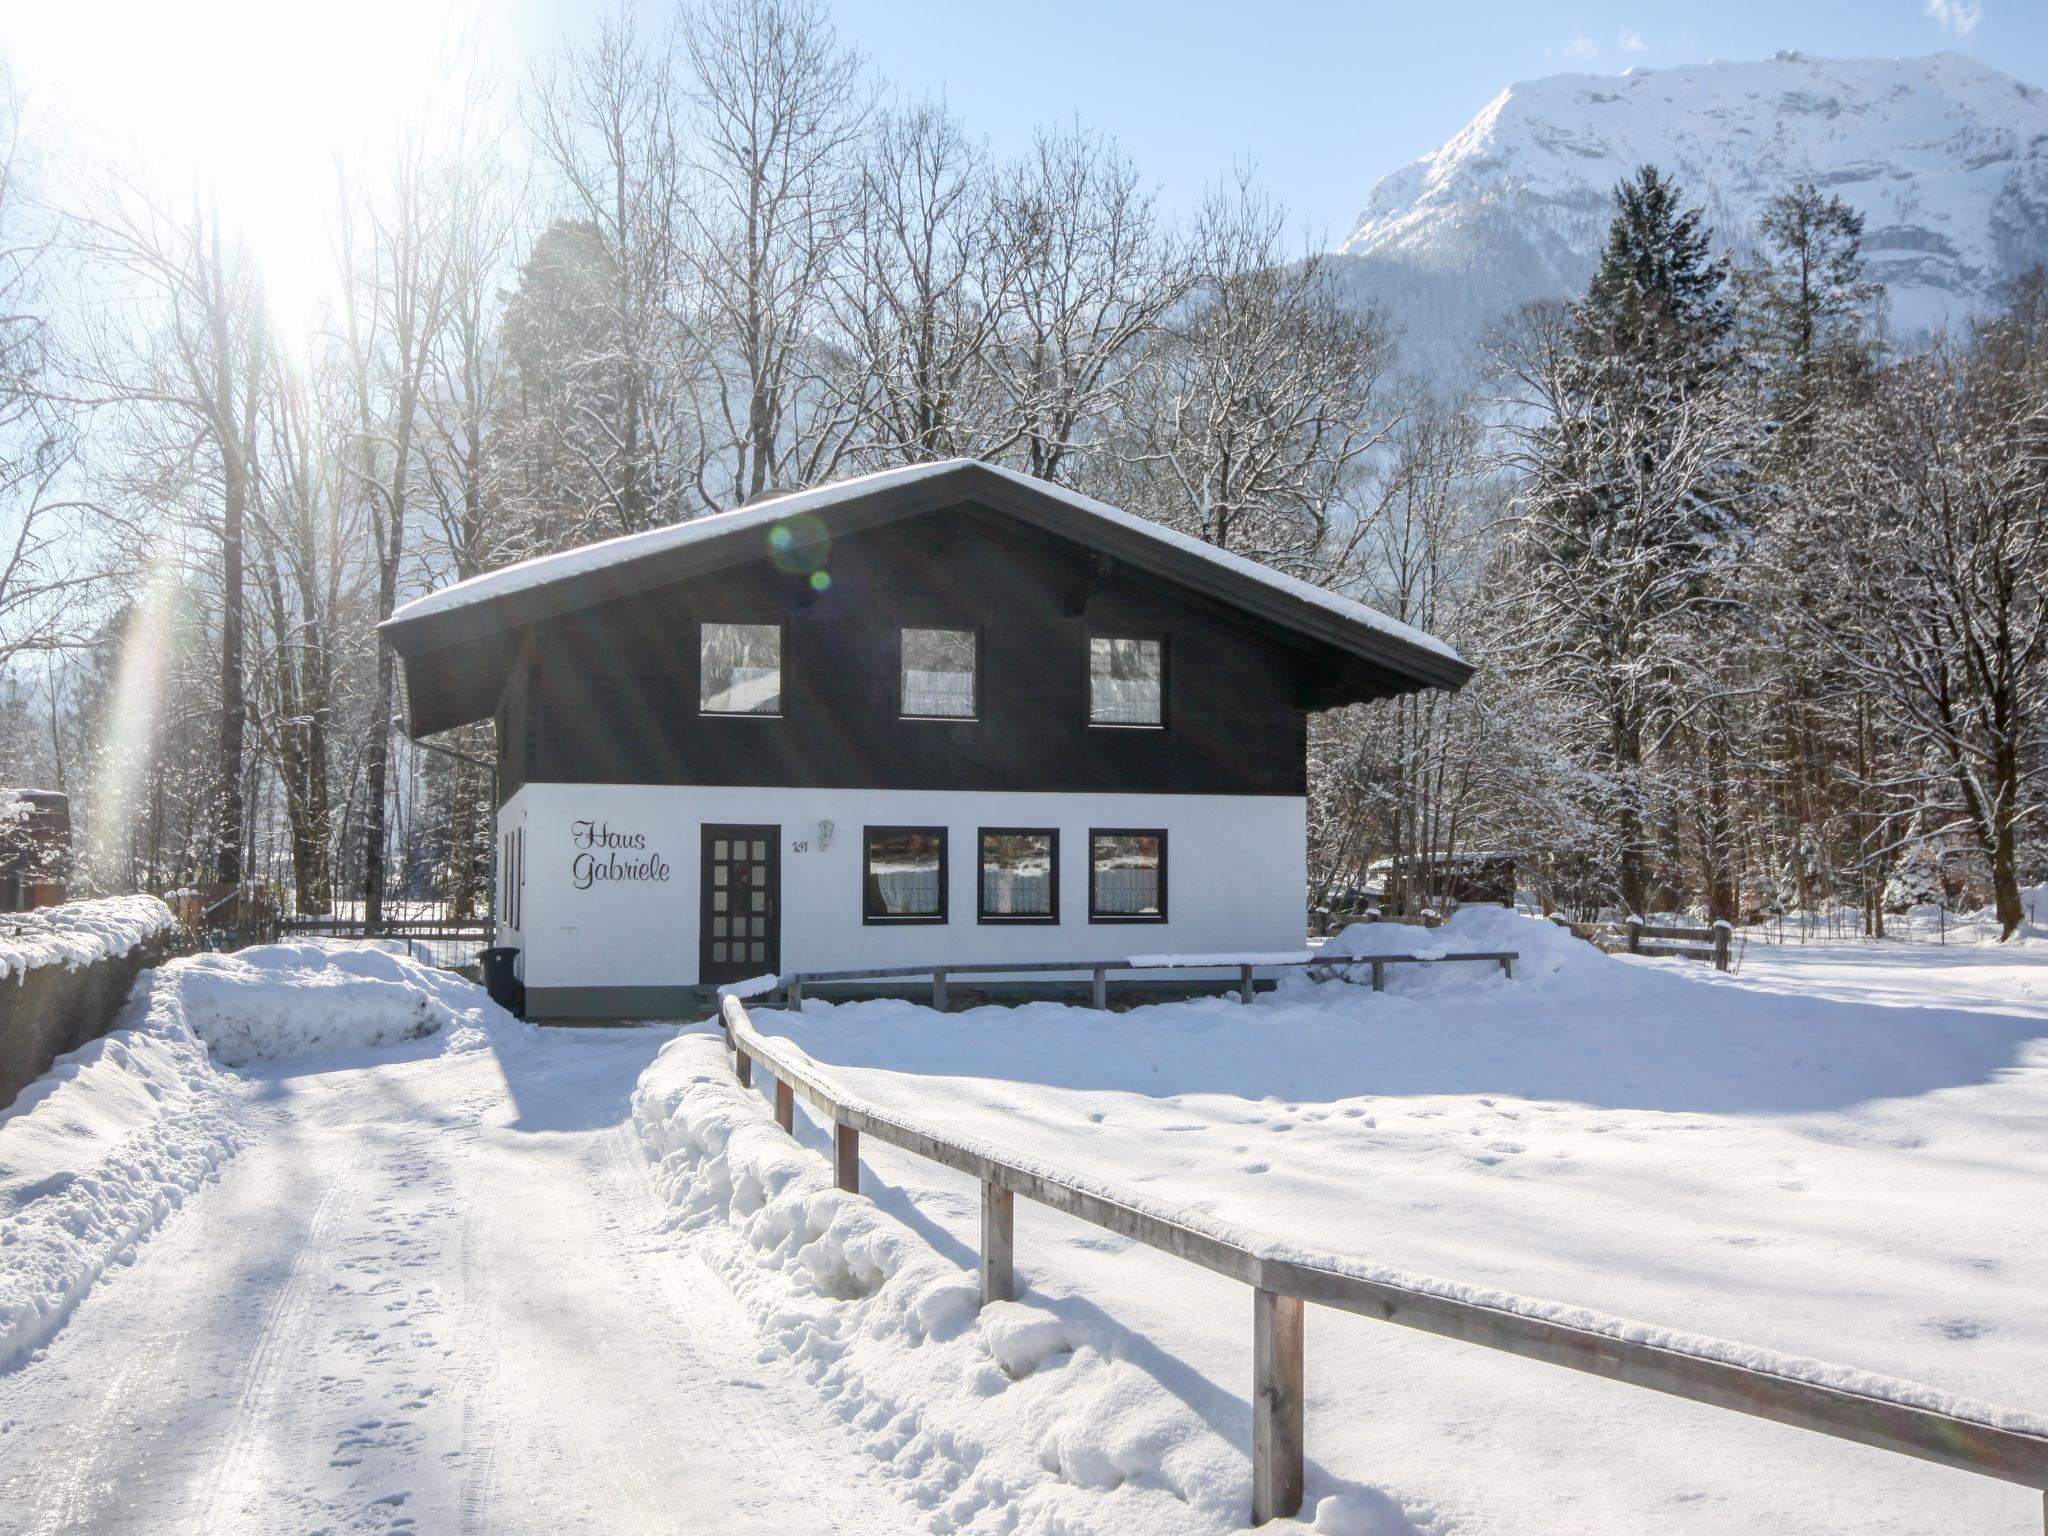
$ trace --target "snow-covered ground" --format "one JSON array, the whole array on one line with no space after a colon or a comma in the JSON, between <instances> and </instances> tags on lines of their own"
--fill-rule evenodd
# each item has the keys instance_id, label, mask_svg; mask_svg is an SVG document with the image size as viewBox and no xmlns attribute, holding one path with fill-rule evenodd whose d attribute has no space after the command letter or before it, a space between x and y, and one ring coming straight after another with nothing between
<instances>
[{"instance_id":1,"label":"snow-covered ground","mask_svg":"<svg viewBox=\"0 0 2048 1536\"><path fill-rule=\"evenodd\" d=\"M125 1029L68 1058L0 1122L0 1364L0 1508L0 1530L25 1533L232 1532L895 1531L895 1511L868 1518L856 1470L803 1449L816 1432L813 1396L756 1362L760 1342L692 1251L655 1235L662 1211L626 1121L629 1091L670 1030L542 1034L504 1016L475 989L374 947L280 946L166 965ZM246 1064L225 1072L202 1039Z\"/></svg>"},{"instance_id":2,"label":"snow-covered ground","mask_svg":"<svg viewBox=\"0 0 2048 1536\"><path fill-rule=\"evenodd\" d=\"M1521 977L1395 971L1384 996L1296 979L1247 1011L1228 999L1104 1015L1048 1005L945 1015L887 1002L755 1014L763 1032L787 1034L866 1100L1273 1235L1351 1256L1911 1379L2040 1414L2048 1411L2048 1200L2048 953L1751 947L1742 978L1679 962L1611 960L1538 924L1493 911L1419 937L1490 949L1520 923ZM834 1403L875 1404L953 1433L906 1476L924 1494L950 1496L995 1461L1013 1503L1048 1523L1166 1531L1226 1530L1245 1507L1249 1304L1243 1288L1020 1201L1018 1311L962 1335L946 1371L904 1347L935 1277L905 1258L827 1300L848 1252L889 1254L902 1227L958 1266L976 1252L977 1193L970 1182L887 1147L866 1148L882 1230L837 1213L822 1159L810 1156L793 1238L758 1098L736 1120L710 1043L685 1039L656 1068L659 1120L694 1124L683 1076L704 1073L705 1145L668 1144L686 1210L737 1237L722 1262L777 1348L814 1370ZM2042 1504L2024 1490L1312 1308L1308 1343L1309 1506L1318 1530L1383 1532L2036 1532ZM1009 1337L1033 1336L1021 1382L1008 1384ZM735 1122L754 1140L723 1150Z\"/></svg>"},{"instance_id":3,"label":"snow-covered ground","mask_svg":"<svg viewBox=\"0 0 2048 1536\"><path fill-rule=\"evenodd\" d=\"M1241 1525L1248 1502L1249 1299L1242 1287L1020 1201L1018 1301L974 1310L978 1193L966 1180L871 1143L861 1199L833 1191L817 1125L784 1139L708 1030L534 1031L389 947L285 946L166 965L121 1031L68 1058L0 1121L0 1529L30 1531L949 1531L1213 1536ZM1297 977L1247 1009L1226 998L1108 1015L1047 1005L943 1015L895 1003L756 1012L865 1098L1250 1229L1359 1258L1895 1375L2039 1414L2047 1410L2048 950L1751 947L1739 978L1687 963L1607 959L1553 929L1492 910L1406 943L1523 950L1515 982L1476 966L1393 972L1387 994ZM2039 1532L2040 1499L2020 1489L1315 1308L1308 1324L1309 1505L1291 1529L1341 1533Z\"/></svg>"}]
</instances>

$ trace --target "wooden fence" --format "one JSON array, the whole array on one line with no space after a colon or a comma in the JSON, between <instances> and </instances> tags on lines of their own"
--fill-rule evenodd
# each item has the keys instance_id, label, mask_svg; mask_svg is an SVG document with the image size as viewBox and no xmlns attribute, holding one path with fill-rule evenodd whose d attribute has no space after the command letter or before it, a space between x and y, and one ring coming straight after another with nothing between
<instances>
[{"instance_id":1,"label":"wooden fence","mask_svg":"<svg viewBox=\"0 0 2048 1536\"><path fill-rule=\"evenodd\" d=\"M1723 920L1708 926L1672 926L1647 924L1642 918L1631 916L1622 923L1576 924L1555 913L1550 920L1605 950L1652 957L1681 958L1710 962L1723 973L1731 969L1732 926Z\"/></svg>"},{"instance_id":2,"label":"wooden fence","mask_svg":"<svg viewBox=\"0 0 2048 1536\"><path fill-rule=\"evenodd\" d=\"M749 1086L756 1061L773 1079L776 1122L793 1134L795 1098L804 1098L831 1127L836 1185L858 1195L861 1137L869 1136L981 1181L980 1293L982 1302L1014 1299L1014 1200L1020 1195L1252 1287L1253 1327L1252 1524L1293 1516L1302 1504L1304 1488L1304 1308L1314 1303L2041 1490L2044 1532L2048 1532L2048 1437L1982 1418L1925 1407L1923 1389L1856 1391L1682 1347L1630 1339L1618 1318L1607 1327L1573 1323L1468 1298L1456 1287L1419 1279L1389 1280L1336 1257L1306 1258L1251 1234L1129 1194L1104 1183L1021 1163L994 1148L921 1125L848 1095L791 1046L762 1037L739 997L727 995L720 1008L735 1077ZM2020 1415L1990 1409L1997 1419L2019 1422Z\"/></svg>"},{"instance_id":3,"label":"wooden fence","mask_svg":"<svg viewBox=\"0 0 2048 1536\"><path fill-rule=\"evenodd\" d=\"M1312 977L1368 966L1373 991L1384 991L1386 968L1391 965L1472 962L1495 964L1511 979L1519 952L1463 952L1432 956L1399 954L1347 957L1264 958L1248 964L1227 958L1200 956L1053 962L999 962L889 967L791 974L757 990L739 989L746 996L781 988L790 1006L800 1007L806 985L930 977L933 1008L943 1011L948 1005L948 978L971 975L1089 974L1091 981L1091 1007L1106 1010L1108 975L1118 972L1176 970L1235 971L1241 1001L1252 1001L1256 970L1306 968Z\"/></svg>"}]
</instances>

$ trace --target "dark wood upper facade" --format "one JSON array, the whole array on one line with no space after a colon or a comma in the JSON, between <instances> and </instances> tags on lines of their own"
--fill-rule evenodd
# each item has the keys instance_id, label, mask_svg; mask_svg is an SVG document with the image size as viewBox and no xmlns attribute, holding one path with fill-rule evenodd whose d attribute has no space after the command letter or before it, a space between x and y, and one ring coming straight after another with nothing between
<instances>
[{"instance_id":1,"label":"dark wood upper facade","mask_svg":"<svg viewBox=\"0 0 2048 1536\"><path fill-rule=\"evenodd\" d=\"M1306 731L1316 669L1300 645L1262 633L1238 614L972 508L894 522L833 542L825 591L767 558L536 623L499 709L504 794L529 781L562 782L1302 795L1305 791ZM699 625L712 622L782 625L782 711L775 717L700 713ZM901 717L899 642L904 626L974 630L979 664L977 719L954 721ZM1089 639L1097 636L1164 641L1164 723L1156 728L1089 724Z\"/></svg>"},{"instance_id":2,"label":"dark wood upper facade","mask_svg":"<svg viewBox=\"0 0 2048 1536\"><path fill-rule=\"evenodd\" d=\"M1294 795L1305 793L1307 716L1318 709L1464 681L1472 669L1431 641L1132 519L983 465L964 463L879 476L823 499L801 495L608 550L545 561L456 605L438 601L395 616L384 631L405 662L409 726L416 736L496 713L506 798L527 782L561 782ZM714 715L699 710L699 638L702 623L781 626L781 708L776 716ZM977 635L978 717L962 721L903 718L899 650L903 628L971 629ZM1165 646L1164 721L1157 729L1089 723L1089 641L1094 637L1158 639Z\"/></svg>"}]
</instances>

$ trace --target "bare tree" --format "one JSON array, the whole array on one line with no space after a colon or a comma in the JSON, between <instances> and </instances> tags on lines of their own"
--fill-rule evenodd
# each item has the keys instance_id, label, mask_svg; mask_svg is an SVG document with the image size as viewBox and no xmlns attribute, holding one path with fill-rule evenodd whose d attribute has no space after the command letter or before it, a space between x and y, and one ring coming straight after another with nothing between
<instances>
[{"instance_id":1,"label":"bare tree","mask_svg":"<svg viewBox=\"0 0 2048 1536\"><path fill-rule=\"evenodd\" d=\"M244 662L245 552L261 393L270 345L261 294L250 260L226 236L218 207L200 191L192 194L188 211L178 212L132 179L106 169L95 201L69 217L75 247L108 292L118 297L81 328L66 394L72 405L122 412L131 456L116 477L118 500L130 507L182 505L208 544L217 595L219 716L215 742L210 861L216 881L235 885L244 875L247 709Z\"/></svg>"},{"instance_id":2,"label":"bare tree","mask_svg":"<svg viewBox=\"0 0 2048 1536\"><path fill-rule=\"evenodd\" d=\"M810 483L829 476L847 449L854 410L819 345L827 320L828 273L851 226L861 184L855 164L870 103L859 55L843 47L820 0L718 0L686 13L680 40L689 70L691 187L681 205L681 245L708 376L697 390L701 445L695 476L698 493L710 507L733 506L775 485Z\"/></svg>"},{"instance_id":3,"label":"bare tree","mask_svg":"<svg viewBox=\"0 0 2048 1536\"><path fill-rule=\"evenodd\" d=\"M539 316L540 346L507 348L555 377L515 381L514 405L530 404L521 451L548 456L552 477L538 484L540 514L573 520L566 537L542 529L543 548L575 542L578 527L627 533L683 515L679 484L692 449L683 438L683 386L695 361L680 292L683 253L677 242L689 216L679 122L683 107L669 40L649 41L622 10L606 21L590 47L569 50L532 83L526 114L530 136L560 207L559 238L537 250L541 279L566 293L578 317L569 329Z\"/></svg>"},{"instance_id":4,"label":"bare tree","mask_svg":"<svg viewBox=\"0 0 2048 1536\"><path fill-rule=\"evenodd\" d=\"M1019 251L996 238L994 178L984 146L972 141L943 102L929 101L879 114L860 162L861 189L832 294L836 328L848 355L849 392L857 403L860 453L878 463L913 463L958 456L989 457L1014 438L1015 427L1004 422L992 358L1013 297Z\"/></svg>"},{"instance_id":5,"label":"bare tree","mask_svg":"<svg viewBox=\"0 0 2048 1536\"><path fill-rule=\"evenodd\" d=\"M353 494L363 499L374 547L377 620L388 618L396 606L416 477L429 369L448 301L451 248L443 230L445 178L416 133L403 140L384 182L373 189L351 186L345 174L338 177L338 248L341 257L343 337L354 414L352 451L345 455ZM366 748L363 818L363 887L365 921L373 931L383 920L386 880L391 709L395 694L395 659L389 647L379 645Z\"/></svg>"},{"instance_id":6,"label":"bare tree","mask_svg":"<svg viewBox=\"0 0 2048 1536\"><path fill-rule=\"evenodd\" d=\"M2039 271L2017 284L2010 307L1965 346L1946 346L1889 370L1870 409L1834 432L1826 472L1815 477L1804 524L1791 531L1799 577L1829 596L1805 629L1809 640L1850 672L1857 686L1885 704L1932 773L1918 820L1921 836L1964 833L1987 862L2001 933L2009 938L2024 920L2018 857L2048 781L2048 287ZM1916 780L1909 775L1893 787L1911 793Z\"/></svg>"},{"instance_id":7,"label":"bare tree","mask_svg":"<svg viewBox=\"0 0 2048 1536\"><path fill-rule=\"evenodd\" d=\"M1037 135L1032 150L1000 179L993 222L1013 290L992 360L1004 401L1005 430L995 452L1018 455L1029 474L1048 480L1071 480L1070 460L1090 447L1125 399L1139 348L1186 294L1193 280L1161 226L1154 195L1143 188L1138 171L1113 142L1078 125Z\"/></svg>"},{"instance_id":8,"label":"bare tree","mask_svg":"<svg viewBox=\"0 0 2048 1536\"><path fill-rule=\"evenodd\" d=\"M1125 454L1143 476L1139 493L1152 514L1210 543L1325 583L1343 578L1365 522L1357 504L1370 458L1387 444L1405 409L1387 377L1394 345L1375 315L1360 312L1340 298L1315 254L1293 260L1284 248L1284 214L1242 172L1234 184L1209 198L1194 234L1193 288L1150 349L1127 410Z\"/></svg>"}]
</instances>

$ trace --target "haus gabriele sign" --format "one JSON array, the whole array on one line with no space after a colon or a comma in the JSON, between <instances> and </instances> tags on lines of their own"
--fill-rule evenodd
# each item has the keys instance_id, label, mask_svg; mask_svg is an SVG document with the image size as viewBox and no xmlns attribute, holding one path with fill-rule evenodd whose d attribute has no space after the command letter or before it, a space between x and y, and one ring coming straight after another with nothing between
<instances>
[{"instance_id":1,"label":"haus gabriele sign","mask_svg":"<svg viewBox=\"0 0 2048 1536\"><path fill-rule=\"evenodd\" d=\"M648 851L645 833L614 830L608 822L582 819L572 822L572 841L577 851L572 860L572 882L575 889L584 892L599 884L622 883L666 883L670 877L670 866L657 854Z\"/></svg>"}]
</instances>

